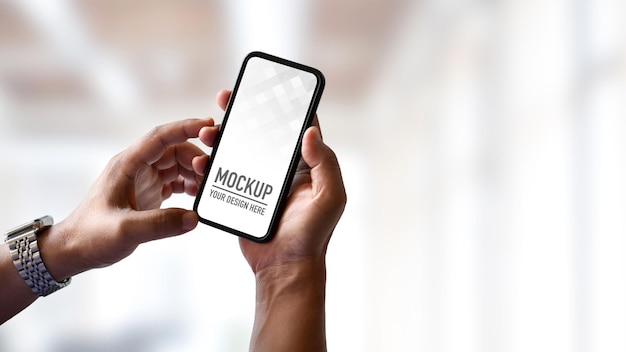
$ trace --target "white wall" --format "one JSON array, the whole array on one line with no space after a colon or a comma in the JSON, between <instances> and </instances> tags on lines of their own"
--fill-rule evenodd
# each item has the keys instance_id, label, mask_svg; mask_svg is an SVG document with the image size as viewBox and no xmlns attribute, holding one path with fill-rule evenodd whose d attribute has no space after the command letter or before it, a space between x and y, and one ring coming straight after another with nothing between
<instances>
[{"instance_id":1,"label":"white wall","mask_svg":"<svg viewBox=\"0 0 626 352\"><path fill-rule=\"evenodd\" d=\"M365 93L350 101L325 94L319 109L324 136L340 157L349 198L346 212L332 239L328 255L327 325L329 349L343 351L622 351L626 349L626 138L626 5L616 0L580 1L409 1L398 20L393 22L383 60L365 74L371 76ZM0 328L0 350L19 351L123 350L150 351L245 351L253 317L253 277L240 255L236 238L202 226L188 235L142 246L130 257L112 267L78 275L70 287L42 300ZM31 107L11 99L10 88L0 88L0 180L2 200L0 222L6 229L44 213L62 219L77 204L110 156L126 146L156 124L190 116L221 115L210 99L177 105L146 100L139 90L133 103L106 108L111 100L60 107L44 102ZM79 120L86 115L101 116L104 129L90 128ZM49 129L42 129L23 116L46 116ZM191 198L177 197L167 204L191 207ZM232 7L227 21L237 27ZM384 49L370 46L372 54ZM234 76L237 64L227 69Z\"/></svg>"}]
</instances>

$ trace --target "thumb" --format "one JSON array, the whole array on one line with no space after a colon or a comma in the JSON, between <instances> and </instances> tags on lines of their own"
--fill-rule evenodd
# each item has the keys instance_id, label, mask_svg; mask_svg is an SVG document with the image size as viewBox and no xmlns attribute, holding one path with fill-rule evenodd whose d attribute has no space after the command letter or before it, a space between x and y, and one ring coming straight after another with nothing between
<instances>
[{"instance_id":1,"label":"thumb","mask_svg":"<svg viewBox=\"0 0 626 352\"><path fill-rule=\"evenodd\" d=\"M147 242L153 240L179 235L187 232L195 228L198 222L198 218L195 212L188 210L177 208L170 208L166 209L158 209L132 212L132 216L128 217L126 221L126 228L129 235L134 236L139 243Z\"/></svg>"},{"instance_id":2,"label":"thumb","mask_svg":"<svg viewBox=\"0 0 626 352\"><path fill-rule=\"evenodd\" d=\"M346 196L339 164L335 153L322 140L321 133L318 127L314 126L308 129L303 137L302 154L303 159L311 169L310 171L311 181L314 197L318 199L324 208L331 207L329 208L341 207L342 209L346 201Z\"/></svg>"}]
</instances>

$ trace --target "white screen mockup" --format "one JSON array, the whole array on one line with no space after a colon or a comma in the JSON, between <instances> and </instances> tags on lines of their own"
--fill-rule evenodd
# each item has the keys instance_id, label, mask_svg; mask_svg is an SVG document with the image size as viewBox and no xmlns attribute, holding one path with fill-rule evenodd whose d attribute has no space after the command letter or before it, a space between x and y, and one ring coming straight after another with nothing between
<instances>
[{"instance_id":1,"label":"white screen mockup","mask_svg":"<svg viewBox=\"0 0 626 352\"><path fill-rule=\"evenodd\" d=\"M290 165L295 153L301 153L296 149L318 84L318 78L312 73L252 55L246 62L246 66L234 96L218 146L214 153L209 172L197 208L200 217L256 238L262 238L267 236L280 194L287 177Z\"/></svg>"}]
</instances>

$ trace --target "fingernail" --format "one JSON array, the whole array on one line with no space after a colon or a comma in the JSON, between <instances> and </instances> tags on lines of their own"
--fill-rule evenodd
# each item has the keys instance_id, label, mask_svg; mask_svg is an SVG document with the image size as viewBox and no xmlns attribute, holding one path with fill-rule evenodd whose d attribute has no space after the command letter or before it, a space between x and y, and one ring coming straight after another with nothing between
<instances>
[{"instance_id":1,"label":"fingernail","mask_svg":"<svg viewBox=\"0 0 626 352\"><path fill-rule=\"evenodd\" d=\"M321 134L319 129L314 127L314 133L315 137L314 135L316 141L318 142L322 142Z\"/></svg>"},{"instance_id":2,"label":"fingernail","mask_svg":"<svg viewBox=\"0 0 626 352\"><path fill-rule=\"evenodd\" d=\"M183 218L183 230L185 231L189 231L193 229L197 226L197 222L198 222L196 214L193 212L188 212L183 215L182 220Z\"/></svg>"}]
</instances>

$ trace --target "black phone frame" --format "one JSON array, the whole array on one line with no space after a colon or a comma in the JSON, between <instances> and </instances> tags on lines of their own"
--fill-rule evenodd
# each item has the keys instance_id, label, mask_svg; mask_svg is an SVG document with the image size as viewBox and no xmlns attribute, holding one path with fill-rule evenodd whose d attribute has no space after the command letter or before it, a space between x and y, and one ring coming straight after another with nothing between
<instances>
[{"instance_id":1,"label":"black phone frame","mask_svg":"<svg viewBox=\"0 0 626 352\"><path fill-rule=\"evenodd\" d=\"M245 56L234 87L227 105L222 123L214 144L211 155L216 155L219 150L219 146L221 138L226 128L231 109L249 60L256 57L271 61L313 74L317 79L317 84L296 144L279 196L278 201L272 215L266 234L262 237L256 237L222 224L203 218L198 211L198 207L207 182L208 176L213 163L214 157L210 158L201 184L194 202L193 209L198 216L200 222L249 240L260 243L267 242L273 237L283 212L289 193L290 188L301 156L302 140L305 131L312 125L325 85L325 78L322 72L312 67L282 58L260 51L253 51Z\"/></svg>"}]
</instances>

